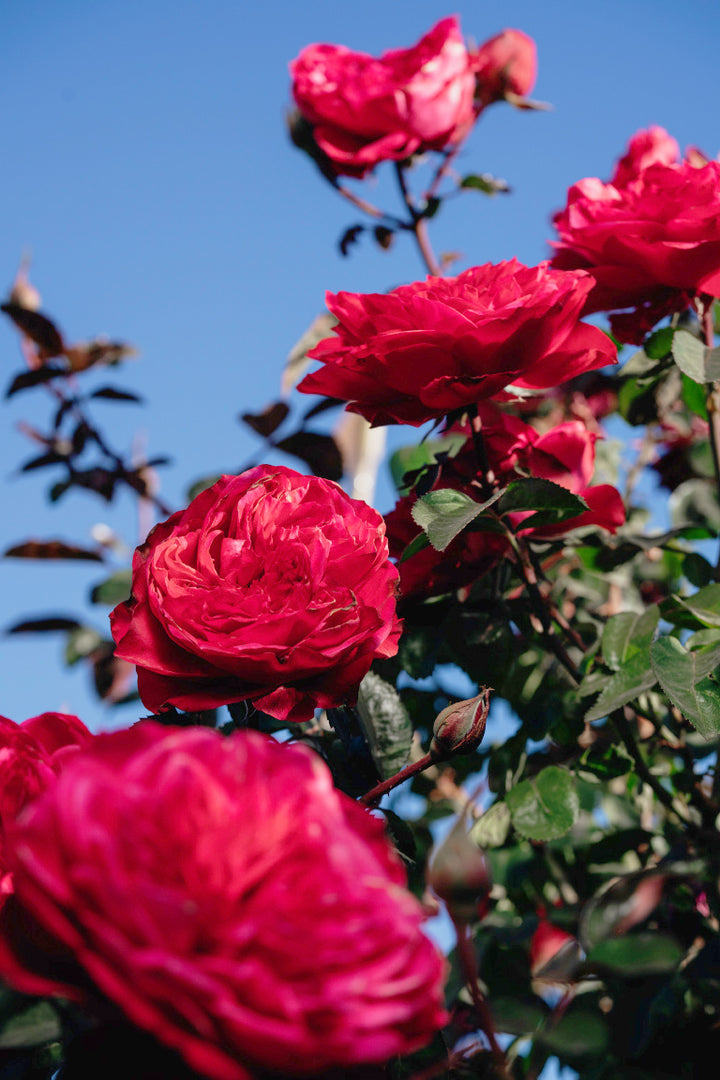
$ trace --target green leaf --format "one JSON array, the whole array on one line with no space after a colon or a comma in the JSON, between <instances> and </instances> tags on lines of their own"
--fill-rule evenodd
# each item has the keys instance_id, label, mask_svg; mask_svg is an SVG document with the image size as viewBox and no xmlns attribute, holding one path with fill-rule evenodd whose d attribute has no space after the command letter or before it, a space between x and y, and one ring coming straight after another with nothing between
<instances>
[{"instance_id":1,"label":"green leaf","mask_svg":"<svg viewBox=\"0 0 720 1080\"><path fill-rule=\"evenodd\" d=\"M674 328L670 327L663 327L653 333L646 341L644 347L644 351L650 359L657 360L661 360L671 354L674 336L676 332Z\"/></svg>"},{"instance_id":2,"label":"green leaf","mask_svg":"<svg viewBox=\"0 0 720 1080\"><path fill-rule=\"evenodd\" d=\"M522 835L532 840L548 840L564 836L575 823L579 812L579 801L573 776L565 769L555 766L548 766L532 778L521 782L507 792L506 799L515 829Z\"/></svg>"},{"instance_id":3,"label":"green leaf","mask_svg":"<svg viewBox=\"0 0 720 1080\"><path fill-rule=\"evenodd\" d=\"M664 603L662 609L663 618L675 625L686 626L694 629L694 622L683 617L688 611L696 622L708 628L720 628L720 584L713 583L703 587L690 597L684 597L672 596L670 603Z\"/></svg>"},{"instance_id":4,"label":"green leaf","mask_svg":"<svg viewBox=\"0 0 720 1080\"><path fill-rule=\"evenodd\" d=\"M100 603L114 605L128 599L131 592L132 573L130 569L117 571L97 585L91 590L90 599L92 603Z\"/></svg>"},{"instance_id":5,"label":"green leaf","mask_svg":"<svg viewBox=\"0 0 720 1080\"><path fill-rule=\"evenodd\" d=\"M591 722L607 715L616 709L636 699L640 694L653 688L658 680L651 666L649 649L644 649L632 656L606 683L604 689L595 703L585 715L586 722Z\"/></svg>"},{"instance_id":6,"label":"green leaf","mask_svg":"<svg viewBox=\"0 0 720 1080\"><path fill-rule=\"evenodd\" d=\"M480 504L462 493L451 489L439 489L428 493L417 500L411 511L413 519L424 531L433 547L439 551L444 551L452 541L466 526L500 498L501 492L496 493L487 502Z\"/></svg>"},{"instance_id":7,"label":"green leaf","mask_svg":"<svg viewBox=\"0 0 720 1080\"><path fill-rule=\"evenodd\" d=\"M608 1028L602 1019L593 1012L576 1010L567 1014L554 1026L541 1031L536 1035L536 1039L544 1045L559 1054L561 1058L566 1056L572 1058L601 1054L610 1042Z\"/></svg>"},{"instance_id":8,"label":"green leaf","mask_svg":"<svg viewBox=\"0 0 720 1080\"><path fill-rule=\"evenodd\" d=\"M720 378L720 347L711 349L706 346L690 332L684 330L680 330L675 333L672 345L672 355L675 362L682 372L695 382L701 384L712 382Z\"/></svg>"},{"instance_id":9,"label":"green leaf","mask_svg":"<svg viewBox=\"0 0 720 1080\"><path fill-rule=\"evenodd\" d=\"M402 447L393 453L389 461L389 468L396 488L399 494L404 495L411 489L412 485L405 482L406 475L435 464L440 456L444 454L452 459L467 441L466 436L460 433L454 433L442 438L434 440L426 440L418 445Z\"/></svg>"},{"instance_id":10,"label":"green leaf","mask_svg":"<svg viewBox=\"0 0 720 1080\"><path fill-rule=\"evenodd\" d=\"M498 193L509 193L511 189L505 180L493 177L491 174L484 173L482 174L471 174L464 177L460 182L459 187L462 189L474 189L488 195L494 195Z\"/></svg>"},{"instance_id":11,"label":"green leaf","mask_svg":"<svg viewBox=\"0 0 720 1080\"><path fill-rule=\"evenodd\" d=\"M633 760L623 745L617 746L610 745L600 748L594 744L585 751L580 761L578 769L605 780L624 775L631 771L634 767Z\"/></svg>"},{"instance_id":12,"label":"green leaf","mask_svg":"<svg viewBox=\"0 0 720 1080\"><path fill-rule=\"evenodd\" d=\"M496 802L474 823L470 830L470 838L481 848L501 847L505 842L510 828L511 820L510 810L505 802Z\"/></svg>"},{"instance_id":13,"label":"green leaf","mask_svg":"<svg viewBox=\"0 0 720 1080\"><path fill-rule=\"evenodd\" d=\"M690 552L684 557L683 564L683 571L686 577L691 584L699 588L711 583L714 577L714 569L707 559L696 552Z\"/></svg>"},{"instance_id":14,"label":"green leaf","mask_svg":"<svg viewBox=\"0 0 720 1080\"><path fill-rule=\"evenodd\" d=\"M528 1002L509 997L493 997L491 1004L491 1010L496 1030L505 1033L515 1035L522 1035L535 1032L546 1021L548 1014L547 1007L542 1006L536 1002Z\"/></svg>"},{"instance_id":15,"label":"green leaf","mask_svg":"<svg viewBox=\"0 0 720 1080\"><path fill-rule=\"evenodd\" d=\"M708 419L706 404L706 394L703 386L698 384L683 373L682 376L682 400L685 405L691 412L705 420Z\"/></svg>"},{"instance_id":16,"label":"green leaf","mask_svg":"<svg viewBox=\"0 0 720 1080\"><path fill-rule=\"evenodd\" d=\"M398 565L404 562L420 551L430 546L428 538L424 532L420 532L405 548L398 559Z\"/></svg>"},{"instance_id":17,"label":"green leaf","mask_svg":"<svg viewBox=\"0 0 720 1080\"><path fill-rule=\"evenodd\" d=\"M40 1001L11 1019L4 1027L0 1037L0 1049L5 1050L37 1046L59 1039L62 1033L57 1012L49 1002Z\"/></svg>"},{"instance_id":18,"label":"green leaf","mask_svg":"<svg viewBox=\"0 0 720 1080\"><path fill-rule=\"evenodd\" d=\"M69 632L66 642L64 658L67 665L71 666L88 656L103 643L104 639L94 628L87 626L81 626Z\"/></svg>"},{"instance_id":19,"label":"green leaf","mask_svg":"<svg viewBox=\"0 0 720 1080\"><path fill-rule=\"evenodd\" d=\"M586 967L591 970L598 968L633 977L660 974L673 970L683 957L684 951L674 938L654 932L647 932L606 939L596 946L587 957Z\"/></svg>"},{"instance_id":20,"label":"green leaf","mask_svg":"<svg viewBox=\"0 0 720 1080\"><path fill-rule=\"evenodd\" d=\"M409 716L396 689L374 672L370 671L361 681L358 694L357 713L374 761L382 778L386 779L396 774L408 763L413 730Z\"/></svg>"},{"instance_id":21,"label":"green leaf","mask_svg":"<svg viewBox=\"0 0 720 1080\"><path fill-rule=\"evenodd\" d=\"M651 656L653 669L662 688L669 699L692 724L704 738L711 739L720 734L720 684L707 676L720 664L720 645L707 650L689 651L676 638L662 637L651 646Z\"/></svg>"},{"instance_id":22,"label":"green leaf","mask_svg":"<svg viewBox=\"0 0 720 1080\"><path fill-rule=\"evenodd\" d=\"M602 637L602 655L605 662L614 670L618 670L635 654L649 647L658 625L660 613L658 606L653 604L642 613L624 612L611 617L605 626Z\"/></svg>"},{"instance_id":23,"label":"green leaf","mask_svg":"<svg viewBox=\"0 0 720 1080\"><path fill-rule=\"evenodd\" d=\"M563 518L576 516L588 509L587 503L581 498L560 485L548 480L535 477L514 481L504 490L497 506L497 512L501 514L512 512L532 510L553 510L564 515Z\"/></svg>"}]
</instances>

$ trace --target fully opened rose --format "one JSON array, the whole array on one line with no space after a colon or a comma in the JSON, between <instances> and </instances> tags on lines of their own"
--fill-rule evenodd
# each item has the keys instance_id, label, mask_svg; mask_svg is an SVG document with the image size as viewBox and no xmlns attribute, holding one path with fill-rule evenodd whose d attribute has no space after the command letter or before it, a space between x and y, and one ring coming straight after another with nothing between
<instances>
[{"instance_id":1,"label":"fully opened rose","mask_svg":"<svg viewBox=\"0 0 720 1080\"><path fill-rule=\"evenodd\" d=\"M566 207L555 215L554 222L559 235L553 265L564 269L584 268L592 273L596 283L586 302L586 312L633 309L610 320L614 331L623 341L640 342L661 317L688 308L696 295L720 297L720 163L710 161L698 167L692 160L677 161L678 145L659 127L635 135L609 183L594 178L583 179L569 189Z\"/></svg>"},{"instance_id":2,"label":"fully opened rose","mask_svg":"<svg viewBox=\"0 0 720 1080\"><path fill-rule=\"evenodd\" d=\"M308 356L323 362L323 368L306 376L298 386L302 392L332 396L348 402L348 410L362 414L373 424L407 423L415 426L486 399L508 397L508 388L537 389L555 386L585 372L616 362L616 348L602 331L578 320L594 281L583 271L567 272L554 270L546 263L530 268L514 260L475 267L453 278L433 278L400 287L388 294L327 294L328 307L338 320L334 337L324 339Z\"/></svg>"},{"instance_id":3,"label":"fully opened rose","mask_svg":"<svg viewBox=\"0 0 720 1080\"><path fill-rule=\"evenodd\" d=\"M277 719L294 721L310 719L315 707L330 708L356 699L358 685L374 659L395 654L401 627L395 611L396 570L389 561L382 517L365 503L351 499L335 483L264 464L237 476L225 476L185 508L154 528L133 559L132 599L117 606L110 619L118 656L137 665L140 697L154 713L170 705L195 711L247 699Z\"/></svg>"},{"instance_id":4,"label":"fully opened rose","mask_svg":"<svg viewBox=\"0 0 720 1080\"><path fill-rule=\"evenodd\" d=\"M414 47L388 51L378 58L337 45L315 44L306 47L290 65L294 97L301 114L313 127L313 139L332 162L337 173L360 177L383 160L400 161L419 151L442 148L465 137L476 117L473 102L475 80L468 53L455 16L441 20Z\"/></svg>"},{"instance_id":5,"label":"fully opened rose","mask_svg":"<svg viewBox=\"0 0 720 1080\"><path fill-rule=\"evenodd\" d=\"M406 889L404 870L385 838L382 824L333 787L329 771L312 750L280 744L253 731L226 737L204 728L176 729L145 722L127 731L98 737L91 749L75 756L53 786L30 807L10 832L15 891L0 915L0 972L16 987L29 993L58 994L107 1014L113 1007L180 1053L201 1074L219 1080L243 1080L269 1069L284 1075L312 1075L329 1068L379 1062L423 1046L446 1019L442 1006L443 959L422 931L422 908Z\"/></svg>"}]
</instances>

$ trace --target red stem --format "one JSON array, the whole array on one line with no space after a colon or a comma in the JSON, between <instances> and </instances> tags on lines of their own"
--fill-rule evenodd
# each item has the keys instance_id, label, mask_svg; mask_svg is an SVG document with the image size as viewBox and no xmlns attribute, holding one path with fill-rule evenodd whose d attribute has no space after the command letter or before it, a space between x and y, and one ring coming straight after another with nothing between
<instances>
[{"instance_id":1,"label":"red stem","mask_svg":"<svg viewBox=\"0 0 720 1080\"><path fill-rule=\"evenodd\" d=\"M375 804L386 794L412 776L436 763L436 759L427 753L419 761L412 763L393 776L375 786L358 800L362 805L371 806Z\"/></svg>"}]
</instances>

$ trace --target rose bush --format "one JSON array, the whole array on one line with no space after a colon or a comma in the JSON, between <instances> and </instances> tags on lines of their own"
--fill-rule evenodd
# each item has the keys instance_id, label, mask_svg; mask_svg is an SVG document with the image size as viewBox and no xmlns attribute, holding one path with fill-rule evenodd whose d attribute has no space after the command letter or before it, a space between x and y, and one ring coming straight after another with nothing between
<instances>
[{"instance_id":1,"label":"rose bush","mask_svg":"<svg viewBox=\"0 0 720 1080\"><path fill-rule=\"evenodd\" d=\"M0 969L13 985L28 992L58 994L107 1011L109 1001L134 1022L180 1052L195 1070L218 1080L242 1080L268 1068L289 1075L311 1075L328 1067L378 1062L423 1045L446 1019L442 1006L443 959L422 932L422 908L404 887L405 874L378 821L336 789L322 760L307 748L283 746L253 731L226 737L204 728L176 729L145 722L127 731L98 737L92 747L72 760L56 782L11 829L11 849L17 891L0 916Z\"/></svg>"},{"instance_id":2,"label":"rose bush","mask_svg":"<svg viewBox=\"0 0 720 1080\"><path fill-rule=\"evenodd\" d=\"M88 745L94 737L76 716L46 711L19 724L0 715L0 899L13 891L12 875L8 871L4 840L5 829L13 821L28 802L52 783L64 765L78 749Z\"/></svg>"},{"instance_id":3,"label":"rose bush","mask_svg":"<svg viewBox=\"0 0 720 1080\"><path fill-rule=\"evenodd\" d=\"M483 399L505 397L508 386L536 389L553 386L589 370L616 362L616 349L601 330L578 321L594 280L583 272L558 272L545 263L531 269L515 260L475 267L453 278L433 278L400 287L388 294L327 294L328 307L338 320L334 337L324 339L308 356L323 361L324 367L301 380L299 390L347 400L349 410L365 416L373 424L406 423L417 425Z\"/></svg>"},{"instance_id":4,"label":"rose bush","mask_svg":"<svg viewBox=\"0 0 720 1080\"><path fill-rule=\"evenodd\" d=\"M322 151L330 158L337 173L360 177L384 160L402 160L419 151L439 150L464 138L475 120L474 97L475 79L456 17L442 19L412 48L387 51L379 58L331 44L310 44L290 65L294 98L303 117L313 126L313 138Z\"/></svg>"},{"instance_id":5,"label":"rose bush","mask_svg":"<svg viewBox=\"0 0 720 1080\"><path fill-rule=\"evenodd\" d=\"M622 341L641 342L648 331L665 315L688 308L696 295L720 296L720 161L698 165L695 161L671 159L677 144L660 127L636 134L609 184L595 178L584 178L569 189L566 207L553 216L559 236L552 265L561 269L587 269L596 281L588 297L584 312L633 310L611 319L613 330Z\"/></svg>"},{"instance_id":6,"label":"rose bush","mask_svg":"<svg viewBox=\"0 0 720 1080\"><path fill-rule=\"evenodd\" d=\"M185 508L154 528L133 559L132 598L117 607L110 618L118 656L137 665L140 697L154 713L169 705L193 711L248 699L273 717L292 721L310 719L315 707L332 707L355 699L359 683L376 657L394 656L401 627L395 612L396 569L390 564L382 517L366 504L349 498L336 484L282 467L258 466L238 476L225 476Z\"/></svg>"},{"instance_id":7,"label":"rose bush","mask_svg":"<svg viewBox=\"0 0 720 1080\"><path fill-rule=\"evenodd\" d=\"M472 65L477 79L476 98L482 106L504 99L512 100L525 98L533 89L537 75L537 52L534 40L520 30L506 29L481 45L472 55Z\"/></svg>"},{"instance_id":8,"label":"rose bush","mask_svg":"<svg viewBox=\"0 0 720 1080\"><path fill-rule=\"evenodd\" d=\"M529 513L508 514L509 522L517 532L531 539L542 540L562 536L577 528L590 525L613 532L625 521L625 511L621 496L612 485L591 485L595 462L595 436L579 421L568 421L543 432L487 403L478 408L488 466L501 485L528 475L552 481L580 496L588 505L587 511L558 525L522 529L522 521ZM442 553L426 546L399 564L402 596L431 595L461 588L478 579L504 557L512 557L511 543L504 534L470 529L462 531ZM480 475L474 443L468 432L468 440L455 457L446 461L435 487L462 491L481 502L475 482ZM416 496L404 496L385 518L391 554L398 558L420 530L411 516Z\"/></svg>"}]
</instances>

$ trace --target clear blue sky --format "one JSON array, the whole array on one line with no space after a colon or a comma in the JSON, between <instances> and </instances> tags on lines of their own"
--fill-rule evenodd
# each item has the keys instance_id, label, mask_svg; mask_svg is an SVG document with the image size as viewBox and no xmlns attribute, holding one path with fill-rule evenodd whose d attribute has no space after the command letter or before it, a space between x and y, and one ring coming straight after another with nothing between
<instances>
[{"instance_id":1,"label":"clear blue sky","mask_svg":"<svg viewBox=\"0 0 720 1080\"><path fill-rule=\"evenodd\" d=\"M170 453L177 464L163 473L163 496L178 507L189 479L243 465L258 445L236 422L237 414L276 398L283 357L323 303L324 290L378 291L423 274L409 241L387 256L364 243L347 260L339 257L334 242L357 215L334 195L285 137L283 115L289 99L287 63L307 43L325 39L372 52L411 44L439 18L457 10L465 33L481 41L509 25L521 28L537 40L540 70L535 96L555 104L551 114L524 114L498 106L484 117L461 154L463 171L489 171L510 181L514 195L490 200L471 192L447 207L433 225L438 249L463 251L463 266L515 256L532 265L546 255L550 212L563 203L567 186L584 175L607 176L632 132L651 123L663 124L683 145L698 144L714 155L720 147L717 113L720 6L713 0L605 0L601 6L575 0L467 3L444 7L435 0L368 0L361 4L155 0L3 0L0 10L0 107L3 163L0 172L0 290L11 283L22 250L32 249L34 282L69 338L82 339L101 333L135 342L141 359L98 377L137 390L148 400L145 407L98 404L95 416L125 451L139 432L147 432L151 454ZM42 424L50 411L45 394L35 391L0 404L1 490L0 547L32 537L59 537L87 544L91 524L106 521L135 543L137 527L129 497L108 508L78 493L52 508L44 500L50 474L15 475L16 465L34 452L15 427L20 419ZM85 670L64 673L59 664L60 638L0 639L0 712L19 720L45 709L67 708L97 728L112 720L88 690ZM24 615L86 611L84 596L103 571L91 565L25 563L0 561L0 628ZM22 366L15 336L4 320L0 328L0 387ZM373 198L391 201L381 170ZM94 608L89 615L102 628L106 609ZM114 722L135 720L135 709L116 714ZM389 509L389 487L385 483L380 508Z\"/></svg>"}]
</instances>

